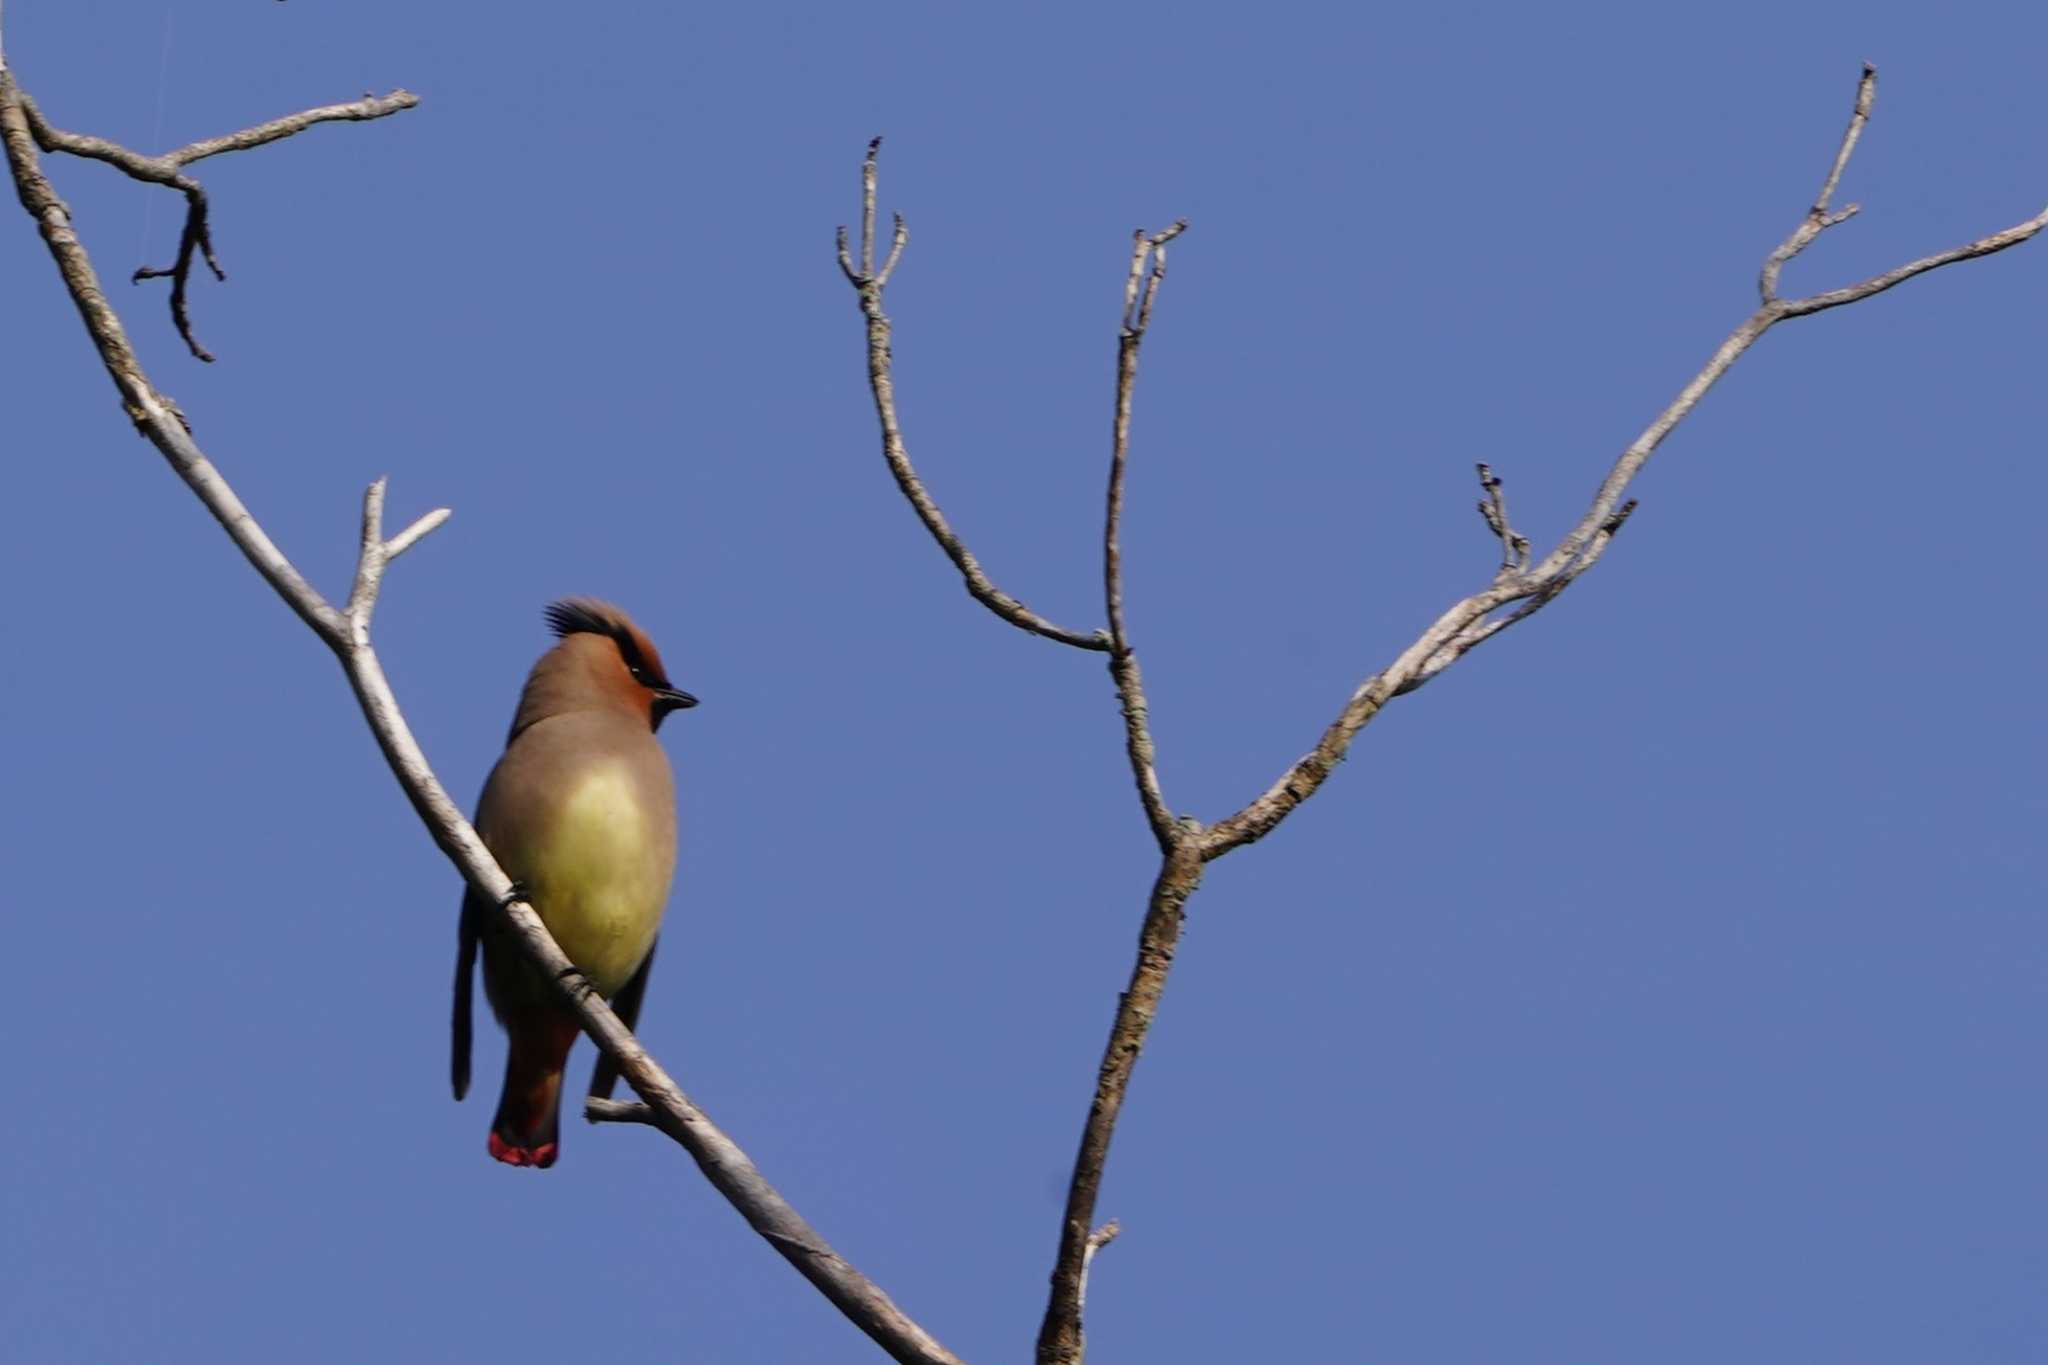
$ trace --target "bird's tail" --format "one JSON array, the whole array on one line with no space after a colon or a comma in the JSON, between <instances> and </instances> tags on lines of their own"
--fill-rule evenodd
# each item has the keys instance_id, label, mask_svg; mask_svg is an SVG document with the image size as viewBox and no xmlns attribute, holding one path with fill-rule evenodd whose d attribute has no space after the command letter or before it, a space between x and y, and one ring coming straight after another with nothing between
<instances>
[{"instance_id":1,"label":"bird's tail","mask_svg":"<svg viewBox=\"0 0 2048 1365\"><path fill-rule=\"evenodd\" d=\"M509 1165L547 1168L557 1160L560 1097L567 1056L579 1032L575 1019L552 1009L507 1018L509 1043L504 1084L488 1141L490 1156Z\"/></svg>"}]
</instances>

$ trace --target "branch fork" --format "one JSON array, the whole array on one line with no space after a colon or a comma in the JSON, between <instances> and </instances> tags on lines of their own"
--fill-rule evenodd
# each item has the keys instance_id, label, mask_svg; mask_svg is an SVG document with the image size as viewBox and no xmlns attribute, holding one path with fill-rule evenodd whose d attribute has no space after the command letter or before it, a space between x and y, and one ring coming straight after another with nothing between
<instances>
[{"instance_id":1,"label":"branch fork","mask_svg":"<svg viewBox=\"0 0 2048 1365\"><path fill-rule=\"evenodd\" d=\"M1149 323L1153 304L1166 272L1166 245L1184 232L1189 224L1184 217L1160 232L1148 234L1142 227L1134 231L1133 255L1125 289L1122 335L1127 339L1141 338Z\"/></svg>"},{"instance_id":2,"label":"branch fork","mask_svg":"<svg viewBox=\"0 0 2048 1365\"><path fill-rule=\"evenodd\" d=\"M390 539L384 539L381 529L388 478L380 477L371 483L364 494L358 562L350 594L343 612L352 645L368 648L369 626L386 567L446 521L453 513L445 506L426 513Z\"/></svg>"},{"instance_id":3,"label":"branch fork","mask_svg":"<svg viewBox=\"0 0 2048 1365\"><path fill-rule=\"evenodd\" d=\"M1110 647L1106 632L1081 632L1055 624L997 586L945 517L911 462L894 400L891 324L883 306L884 290L902 258L910 236L903 215L895 213L891 245L880 269L876 270L877 160L882 138L871 139L862 168L862 204L860 262L856 267L845 225L837 228L837 259L843 274L856 293L866 324L869 381L881 434L883 456L896 483L933 539L957 569L969 594L1001 619L1022 630L1076 648L1103 652Z\"/></svg>"},{"instance_id":4,"label":"branch fork","mask_svg":"<svg viewBox=\"0 0 2048 1365\"><path fill-rule=\"evenodd\" d=\"M216 358L195 339L189 314L188 287L195 254L202 258L218 282L227 280L212 244L207 194L199 182L183 172L187 165L213 155L254 147L292 135L319 122L362 121L380 118L417 106L418 97L401 89L381 98L367 93L361 100L306 110L228 135L191 143L156 157L139 153L104 138L67 132L51 125L25 91L19 93L19 104L38 146L45 152L60 152L105 162L138 180L174 189L186 196L187 212L175 261L167 267L140 266L131 277L133 284L158 277L171 279L170 306L175 328L195 358L210 363Z\"/></svg>"},{"instance_id":5,"label":"branch fork","mask_svg":"<svg viewBox=\"0 0 2048 1365\"><path fill-rule=\"evenodd\" d=\"M1767 256L1759 277L1760 302L1768 306L1778 301L1778 281L1783 268L1824 231L1847 221L1861 210L1855 202L1836 212L1830 212L1831 201L1854 149L1870 117L1876 91L1876 68L1865 62L1848 126L1829 170L1808 214L1786 239Z\"/></svg>"},{"instance_id":6,"label":"branch fork","mask_svg":"<svg viewBox=\"0 0 2048 1365\"><path fill-rule=\"evenodd\" d=\"M1479 462L1476 467L1483 495L1477 504L1478 511L1502 546L1502 560L1496 580L1527 573L1530 564L1531 544L1528 538L1514 530L1509 518L1502 481L1485 462Z\"/></svg>"},{"instance_id":7,"label":"branch fork","mask_svg":"<svg viewBox=\"0 0 2048 1365\"><path fill-rule=\"evenodd\" d=\"M1076 1160L1037 1353L1039 1362L1079 1362L1083 1348L1082 1315L1087 1270L1095 1254L1118 1234L1116 1222L1090 1231L1104 1163L1129 1079L1156 1010L1179 937L1185 902L1200 881L1206 833L1198 820L1173 815L1161 789L1142 673L1129 637L1124 610L1120 535L1138 358L1166 272L1166 246L1187 230L1184 218L1157 232L1135 230L1122 301L1103 540L1103 591L1107 629L1086 635L1054 625L993 586L937 508L909 461L895 409L889 322L882 305L884 287L901 259L908 231L898 214L888 254L876 269L877 161L880 139L870 142L862 168L862 227L858 263L845 226L837 232L837 257L842 273L857 293L867 328L868 373L887 463L905 497L964 578L970 593L996 616L1025 631L1078 648L1105 652L1123 721L1126 753L1142 810L1161 852L1161 867L1141 930L1137 964L1120 1002ZM640 1121L639 1115L622 1106L587 1112L594 1121Z\"/></svg>"},{"instance_id":8,"label":"branch fork","mask_svg":"<svg viewBox=\"0 0 2048 1365\"><path fill-rule=\"evenodd\" d=\"M1849 122L1815 200L1794 230L1766 256L1758 278L1760 303L1662 412L1618 457L1578 522L1541 558L1511 520L1502 481L1488 464L1479 463L1479 512L1502 551L1491 581L1444 612L1382 669L1359 683L1315 746L1246 806L1209 826L1172 816L1161 795L1143 685L1124 621L1119 540L1137 357L1165 271L1165 246L1186 228L1183 221L1157 233L1135 232L1124 290L1104 545L1105 631L1090 639L1059 630L993 590L936 512L908 464L895 419L882 288L899 259L905 234L899 217L894 244L880 272L874 266L875 143L864 161L862 262L856 267L842 227L838 260L869 321L869 369L887 458L900 486L968 581L970 592L1014 626L1085 648L1106 649L1125 724L1127 753L1143 807L1161 850L1162 866L1147 907L1130 985L1120 998L1072 1175L1037 1353L1038 1365L1079 1365L1084 1353L1082 1315L1088 1266L1116 1226L1089 1231L1110 1141L1130 1077L1165 986L1189 895L1198 887L1204 864L1267 835L1321 786L1388 701L1421 687L1484 641L1541 610L1597 563L1638 506L1625 492L1650 456L1730 366L1769 328L1782 320L1860 301L1934 268L2000 251L2029 239L2048 225L2048 214L1838 290L1787 300L1777 292L1782 269L1823 233L1857 214L1858 205L1834 209L1834 196L1875 103L1875 70L1864 66Z\"/></svg>"},{"instance_id":9,"label":"branch fork","mask_svg":"<svg viewBox=\"0 0 2048 1365\"><path fill-rule=\"evenodd\" d=\"M974 598L1010 625L1059 643L1107 654L1124 715L1127 750L1141 803L1163 855L1146 910L1129 986L1120 998L1075 1164L1036 1357L1042 1365L1078 1365L1083 1353L1082 1312L1091 1260L1119 1231L1116 1222L1090 1229L1109 1147L1134 1066L1162 999L1190 899L1208 861L1265 836L1317 790L1388 701L1421 686L1478 644L1542 608L1598 561L1637 505L1623 494L1649 457L1729 367L1776 322L1860 301L1927 271L2016 246L2048 227L2048 214L1835 291L1787 300L1777 294L1783 266L1858 209L1830 204L1874 104L1875 70L1865 66L1848 128L1813 206L1759 272L1760 305L1613 465L1583 516L1541 561L1510 521L1500 480L1482 463L1480 513L1503 548L1493 582L1445 611L1383 669L1359 684L1317 744L1260 796L1213 826L1170 814L1159 788L1143 686L1123 620L1118 540L1136 360L1165 271L1165 247L1186 225L1136 235L1124 296L1104 547L1105 630L1082 633L1053 624L996 587L945 520L910 463L896 416L884 291L907 246L908 230L899 214L885 258L876 266L876 138L864 162L859 266L842 227L837 258L867 321L869 373L888 467ZM36 155L37 147L108 161L134 177L187 194L188 218L176 265L139 271L136 279L170 275L174 321L195 356L211 359L192 337L183 294L195 252L215 271L203 191L181 168L205 156L264 144L323 120L378 118L418 102L406 93L310 111L154 158L49 126L0 63L0 130L19 197L42 235L127 411L262 576L336 654L392 770L429 831L469 881L498 904L532 960L556 978L586 1030L642 1098L638 1104L593 1100L585 1110L590 1121L648 1123L678 1141L757 1231L894 1359L929 1365L959 1365L950 1353L832 1250L624 1028L603 1000L567 984L573 968L440 785L404 720L369 639L370 620L388 565L447 520L448 509L435 509L388 538L382 532L386 480L374 481L364 495L358 562L347 602L338 610L311 586L270 539L194 441L176 406L150 384Z\"/></svg>"},{"instance_id":10,"label":"branch fork","mask_svg":"<svg viewBox=\"0 0 2048 1365\"><path fill-rule=\"evenodd\" d=\"M645 1118L686 1150L725 1199L847 1318L897 1360L922 1365L960 1365L960 1361L839 1255L764 1178L742 1150L692 1102L595 993L576 990L577 974L530 905L514 896L512 884L436 777L399 709L368 632L387 567L448 519L447 508L431 511L388 538L382 529L387 483L378 478L364 494L357 565L346 604L335 608L291 564L195 443L175 406L152 386L141 366L60 201L40 167L31 102L5 67L0 67L0 133L20 202L36 222L126 410L266 581L335 654L393 774L433 838L472 886L498 905L523 949L556 983L588 1034L640 1096ZM138 178L157 179L165 161L184 162L277 139L324 118L371 118L417 102L400 91L392 108L369 110L378 100L311 111L151 160ZM43 127L55 148L110 161L135 175L142 158L103 142Z\"/></svg>"}]
</instances>

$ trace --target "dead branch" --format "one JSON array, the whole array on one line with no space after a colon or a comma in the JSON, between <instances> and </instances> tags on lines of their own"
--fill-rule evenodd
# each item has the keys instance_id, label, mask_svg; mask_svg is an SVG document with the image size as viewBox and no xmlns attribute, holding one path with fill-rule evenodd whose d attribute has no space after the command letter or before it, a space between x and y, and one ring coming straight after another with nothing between
<instances>
[{"instance_id":1,"label":"dead branch","mask_svg":"<svg viewBox=\"0 0 2048 1365\"><path fill-rule=\"evenodd\" d=\"M1859 208L1832 209L1832 200L1875 103L1875 70L1864 66L1850 120L1815 201L1794 231L1767 256L1759 276L1760 307L1737 326L1675 399L1618 457L1582 517L1539 562L1509 516L1503 482L1481 462L1479 511L1502 550L1492 581L1439 616L1384 669L1361 682L1317 743L1262 794L1212 827L1171 815L1160 790L1143 686L1123 620L1120 532L1136 358L1164 270L1164 246L1185 224L1155 235L1137 232L1125 291L1104 543L1106 632L1085 640L1046 623L992 589L941 519L909 466L897 427L889 375L889 324L881 309L881 286L899 258L906 233L899 217L894 246L879 276L874 271L875 142L864 163L862 265L855 269L842 227L838 259L869 320L869 369L887 457L899 485L968 581L970 591L1014 625L1080 646L1107 649L1125 721L1127 749L1139 795L1164 857L1148 903L1130 984L1120 998L1073 1171L1037 1354L1038 1365L1078 1365L1084 1355L1083 1311L1088 1265L1114 1228L1090 1232L1110 1142L1133 1069L1163 994L1189 897L1199 885L1204 863L1265 836L1322 786L1360 732L1390 700L1423 685L1484 641L1538 612L1599 561L1638 505L1624 492L1655 450L1736 360L1775 323L1869 298L1930 269L2002 251L2048 227L2048 214L1840 289L1791 300L1778 295L1781 270L1823 232L1848 220Z\"/></svg>"},{"instance_id":2,"label":"dead branch","mask_svg":"<svg viewBox=\"0 0 2048 1365\"><path fill-rule=\"evenodd\" d=\"M1190 826L1166 855L1149 897L1130 981L1120 997L1071 1176L1049 1296L1036 1347L1038 1365L1078 1365L1084 1354L1083 1309L1092 1225L1110 1145L1134 1068L1162 999L1184 922L1186 902L1200 884L1204 866L1199 828Z\"/></svg>"},{"instance_id":3,"label":"dead branch","mask_svg":"<svg viewBox=\"0 0 2048 1365\"><path fill-rule=\"evenodd\" d=\"M868 366L886 457L900 488L967 580L970 592L998 615L1023 629L1084 648L1106 650L1124 723L1126 753L1142 808L1163 857L1141 932L1139 952L1129 986L1120 999L1070 1181L1050 1299L1037 1344L1040 1362L1077 1362L1083 1350L1082 1312L1088 1264L1115 1231L1091 1233L1104 1165L1133 1067L1156 1013L1182 925L1182 908L1201 878L1203 833L1198 821L1174 818L1161 790L1142 674L1128 635L1124 610L1120 536L1138 358L1166 270L1166 247L1188 227L1184 219L1156 233L1135 231L1123 298L1103 539L1103 581L1108 630L1086 638L1050 624L994 589L945 523L909 464L895 416L888 321L881 307L882 287L900 259L908 231L898 216L891 250L878 273L874 266L878 138L873 140L863 163L862 237L857 267L843 227L838 231L837 252L841 271L857 291L868 326ZM638 1114L616 1109L600 1116L608 1121L644 1121Z\"/></svg>"},{"instance_id":4,"label":"dead branch","mask_svg":"<svg viewBox=\"0 0 2048 1365\"><path fill-rule=\"evenodd\" d=\"M109 163L135 179L176 189L187 198L187 211L176 258L170 267L139 266L130 281L167 277L171 280L170 307L175 327L196 359L210 363L216 358L195 339L189 314L188 285L195 254L203 258L218 282L227 280L215 254L211 237L208 198L200 183L181 169L189 163L218 154L251 148L293 135L317 123L331 121L363 121L385 117L417 105L418 97L401 89L381 98L367 94L359 101L325 106L282 117L235 133L190 144L160 156L146 156L102 138L66 132L49 124L26 91L18 91L19 103L36 142L44 152L60 152Z\"/></svg>"},{"instance_id":5,"label":"dead branch","mask_svg":"<svg viewBox=\"0 0 2048 1365\"><path fill-rule=\"evenodd\" d=\"M375 480L365 493L358 565L345 606L333 607L290 563L193 441L178 409L146 378L63 205L41 170L29 99L0 65L0 132L19 199L37 225L127 412L270 585L336 655L388 765L429 832L470 883L499 905L528 954L556 981L590 1037L643 1099L651 1122L686 1150L713 1184L762 1236L851 1321L898 1361L927 1365L959 1365L957 1359L840 1256L764 1178L742 1150L697 1107L595 993L573 988L573 968L530 905L509 899L512 884L439 782L407 724L370 641L370 620L389 564L448 518L446 508L427 513L393 537L382 534L386 481ZM347 106L331 107L181 150L186 160L274 140ZM113 147L98 140L73 138L77 146Z\"/></svg>"},{"instance_id":6,"label":"dead branch","mask_svg":"<svg viewBox=\"0 0 2048 1365\"><path fill-rule=\"evenodd\" d=\"M1120 330L1111 458L1104 529L1104 589L1110 641L1110 672L1116 688L1126 731L1126 750L1144 813L1163 854L1171 851L1178 834L1157 775L1155 745L1149 730L1149 708L1136 655L1129 644L1123 607L1122 563L1119 543L1133 399L1139 354L1157 295L1166 273L1166 245L1186 230L1185 219L1157 233L1134 232L1132 258L1126 283L1123 321Z\"/></svg>"},{"instance_id":7,"label":"dead branch","mask_svg":"<svg viewBox=\"0 0 2048 1365\"><path fill-rule=\"evenodd\" d=\"M1502 559L1499 575L1505 576L1527 571L1532 546L1529 539L1514 530L1507 509L1503 482L1485 462L1479 462L1476 467L1483 494L1477 505L1480 514L1502 546Z\"/></svg>"},{"instance_id":8,"label":"dead branch","mask_svg":"<svg viewBox=\"0 0 2048 1365\"><path fill-rule=\"evenodd\" d=\"M1822 232L1847 220L1855 210L1831 211L1832 197L1873 108L1876 88L1875 68L1864 66L1851 117L1817 199L1795 230L1767 256L1760 278L1761 306L1731 332L1702 368L1613 464L1583 516L1540 562L1523 572L1497 574L1492 584L1451 606L1385 667L1359 685L1313 749L1288 768L1265 792L1207 830L1204 856L1213 859L1265 836L1324 783L1358 734L1391 698L1414 691L1482 642L1544 608L1598 561L1637 505L1623 494L1657 448L1742 354L1776 323L1863 300L1935 268L1996 253L2028 240L2048 226L2048 212L1954 249L1926 256L1850 286L1801 298L1779 298L1776 287L1782 267Z\"/></svg>"},{"instance_id":9,"label":"dead branch","mask_svg":"<svg viewBox=\"0 0 2048 1365\"><path fill-rule=\"evenodd\" d=\"M837 230L837 258L843 274L855 290L866 322L869 382L881 431L883 454L896 483L938 545L960 573L969 594L1002 619L1022 630L1078 648L1105 652L1111 647L1105 632L1084 633L1054 624L996 586L941 512L912 465L896 411L892 374L891 323L883 308L883 293L907 246L908 228L901 214L895 215L891 247L881 270L875 270L877 183L876 160L882 139L871 140L863 166L862 224L859 268L854 265L844 225Z\"/></svg>"}]
</instances>

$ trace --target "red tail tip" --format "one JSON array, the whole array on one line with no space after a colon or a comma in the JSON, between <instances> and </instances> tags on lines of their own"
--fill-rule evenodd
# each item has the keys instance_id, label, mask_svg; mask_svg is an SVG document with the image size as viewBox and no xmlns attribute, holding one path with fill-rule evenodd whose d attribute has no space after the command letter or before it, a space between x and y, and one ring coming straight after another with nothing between
<instances>
[{"instance_id":1,"label":"red tail tip","mask_svg":"<svg viewBox=\"0 0 2048 1365\"><path fill-rule=\"evenodd\" d=\"M494 1131L489 1134L488 1145L489 1153L495 1160L513 1166L545 1169L555 1164L558 1152L558 1143L551 1141L532 1148L508 1144Z\"/></svg>"}]
</instances>

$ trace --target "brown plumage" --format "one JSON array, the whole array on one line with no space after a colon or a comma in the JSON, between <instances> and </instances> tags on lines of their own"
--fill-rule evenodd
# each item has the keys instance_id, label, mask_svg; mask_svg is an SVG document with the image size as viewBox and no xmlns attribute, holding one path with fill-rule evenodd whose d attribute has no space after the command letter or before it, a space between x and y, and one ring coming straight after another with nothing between
<instances>
[{"instance_id":1,"label":"brown plumage","mask_svg":"<svg viewBox=\"0 0 2048 1365\"><path fill-rule=\"evenodd\" d=\"M676 838L673 776L655 733L664 715L697 702L671 685L655 646L620 609L591 599L571 598L549 605L546 618L560 639L534 666L522 693L504 753L485 784L475 821L479 834L574 964L631 1028L637 1016L674 867ZM471 974L480 945L487 997L509 1037L505 1083L488 1144L492 1157L512 1165L548 1167L557 1159L561 1075L580 1027L558 992L511 939L498 909L471 888L462 905L454 1002L451 1080L458 1101L469 1089ZM609 1095L617 1075L601 1057L590 1094Z\"/></svg>"}]
</instances>

